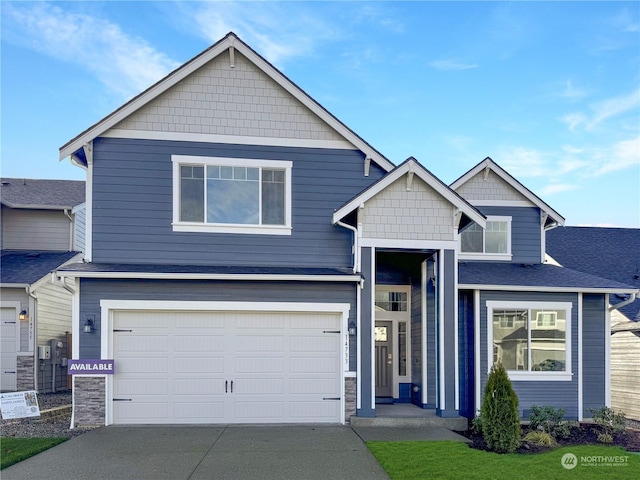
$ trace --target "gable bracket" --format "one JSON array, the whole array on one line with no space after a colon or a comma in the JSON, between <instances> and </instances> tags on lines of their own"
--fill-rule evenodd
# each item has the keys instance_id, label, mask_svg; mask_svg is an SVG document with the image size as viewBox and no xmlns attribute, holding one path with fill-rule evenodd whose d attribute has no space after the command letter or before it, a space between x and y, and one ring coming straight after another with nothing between
<instances>
[{"instance_id":1,"label":"gable bracket","mask_svg":"<svg viewBox=\"0 0 640 480\"><path fill-rule=\"evenodd\" d=\"M454 212L454 227L457 231L459 228L460 222L462 218L462 212L461 210L456 208Z\"/></svg>"},{"instance_id":2,"label":"gable bracket","mask_svg":"<svg viewBox=\"0 0 640 480\"><path fill-rule=\"evenodd\" d=\"M413 180L414 174L413 166L411 163L409 166L409 170L407 174L407 181L406 190L411 192Z\"/></svg>"},{"instance_id":3,"label":"gable bracket","mask_svg":"<svg viewBox=\"0 0 640 480\"><path fill-rule=\"evenodd\" d=\"M88 165L93 163L93 158L92 141L88 142L83 145L83 149L85 154L86 160Z\"/></svg>"},{"instance_id":4,"label":"gable bracket","mask_svg":"<svg viewBox=\"0 0 640 480\"><path fill-rule=\"evenodd\" d=\"M234 41L233 37L230 37L229 42L230 46L229 46L230 66L230 68L235 68L235 52Z\"/></svg>"},{"instance_id":5,"label":"gable bracket","mask_svg":"<svg viewBox=\"0 0 640 480\"><path fill-rule=\"evenodd\" d=\"M368 154L365 158L364 165L364 176L367 177L369 176L371 160L372 160L370 156Z\"/></svg>"},{"instance_id":6,"label":"gable bracket","mask_svg":"<svg viewBox=\"0 0 640 480\"><path fill-rule=\"evenodd\" d=\"M549 214L545 212L542 212L541 215L541 227L545 228L546 224Z\"/></svg>"},{"instance_id":7,"label":"gable bracket","mask_svg":"<svg viewBox=\"0 0 640 480\"><path fill-rule=\"evenodd\" d=\"M490 169L490 167L488 166L484 169L483 176L483 180L486 181L487 181L489 175Z\"/></svg>"}]
</instances>

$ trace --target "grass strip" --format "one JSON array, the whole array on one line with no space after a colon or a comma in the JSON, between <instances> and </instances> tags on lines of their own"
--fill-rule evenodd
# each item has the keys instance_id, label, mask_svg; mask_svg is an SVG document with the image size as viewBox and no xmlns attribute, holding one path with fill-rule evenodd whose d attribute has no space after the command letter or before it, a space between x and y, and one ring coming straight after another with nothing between
<instances>
[{"instance_id":1,"label":"grass strip","mask_svg":"<svg viewBox=\"0 0 640 480\"><path fill-rule=\"evenodd\" d=\"M577 478L581 480L598 479L605 477L620 479L640 479L640 455L628 452L621 447L592 445L570 446L535 454L499 454L470 448L465 443L446 441L438 442L403 441L399 442L367 442L368 448L393 480L442 479L503 479ZM573 454L576 460L563 463L564 454Z\"/></svg>"},{"instance_id":2,"label":"grass strip","mask_svg":"<svg viewBox=\"0 0 640 480\"><path fill-rule=\"evenodd\" d=\"M0 470L26 459L61 443L68 439L64 437L44 438L10 438L4 437L0 439Z\"/></svg>"}]
</instances>

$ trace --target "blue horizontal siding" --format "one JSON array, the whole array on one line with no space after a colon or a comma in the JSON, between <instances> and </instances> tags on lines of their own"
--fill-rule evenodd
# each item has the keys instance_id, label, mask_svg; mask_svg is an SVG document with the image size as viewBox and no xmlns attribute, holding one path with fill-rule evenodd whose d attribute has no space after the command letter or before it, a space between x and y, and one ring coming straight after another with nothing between
<instances>
[{"instance_id":1,"label":"blue horizontal siding","mask_svg":"<svg viewBox=\"0 0 640 480\"><path fill-rule=\"evenodd\" d=\"M512 262L517 263L541 263L541 237L540 212L538 208L534 207L500 207L482 206L477 208L485 215L490 216L508 216L512 217L511 230L512 258Z\"/></svg>"},{"instance_id":2,"label":"blue horizontal siding","mask_svg":"<svg viewBox=\"0 0 640 480\"><path fill-rule=\"evenodd\" d=\"M380 168L372 164L369 177L364 177L364 155L358 151L327 149L196 143L170 141L99 138L94 143L93 192L93 261L111 263L260 265L266 266L347 267L352 266L351 231L331 225L331 217L334 211L385 174ZM172 232L172 155L178 155L285 160L292 161L292 235L287 236Z\"/></svg>"},{"instance_id":3,"label":"blue horizontal siding","mask_svg":"<svg viewBox=\"0 0 640 480\"><path fill-rule=\"evenodd\" d=\"M571 335L572 353L571 351L573 377L571 381L516 381L512 382L519 400L519 410L521 414L531 409L533 405L547 405L565 409L567 418L577 418L578 412L578 295L573 293L514 292L481 292L480 299L480 360L481 394L483 396L488 374L487 327L488 323L486 301L572 302ZM604 362L598 367L604 370Z\"/></svg>"},{"instance_id":4,"label":"blue horizontal siding","mask_svg":"<svg viewBox=\"0 0 640 480\"><path fill-rule=\"evenodd\" d=\"M605 321L606 309L606 302L603 294L583 294L583 303L583 393L584 416L588 418L592 416L592 411L605 406L605 395L606 381L604 368L606 353L606 335L610 335Z\"/></svg>"},{"instance_id":5,"label":"blue horizontal siding","mask_svg":"<svg viewBox=\"0 0 640 480\"><path fill-rule=\"evenodd\" d=\"M244 303L249 300L253 302L291 302L314 303L346 303L350 305L350 313L349 322L356 322L356 292L357 284L352 283L274 282L246 282L149 280L80 279L80 312L81 326L89 314L96 317L96 331L91 334L79 333L80 349L80 358L100 358L101 350L101 310L100 303L101 299L118 300L198 301L220 301ZM350 337L350 369L356 371L356 337Z\"/></svg>"}]
</instances>

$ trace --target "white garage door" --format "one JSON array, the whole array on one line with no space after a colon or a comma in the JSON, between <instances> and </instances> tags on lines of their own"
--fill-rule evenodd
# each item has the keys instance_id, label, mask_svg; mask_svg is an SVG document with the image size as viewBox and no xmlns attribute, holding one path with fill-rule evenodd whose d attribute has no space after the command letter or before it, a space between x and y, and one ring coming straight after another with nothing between
<instances>
[{"instance_id":1,"label":"white garage door","mask_svg":"<svg viewBox=\"0 0 640 480\"><path fill-rule=\"evenodd\" d=\"M340 422L341 407L340 318L340 314L228 312L161 312L115 311L113 315L115 374L113 380L113 422L117 424L270 423Z\"/></svg>"},{"instance_id":2,"label":"white garage door","mask_svg":"<svg viewBox=\"0 0 640 480\"><path fill-rule=\"evenodd\" d=\"M18 330L17 313L16 308L0 308L0 339L1 343L0 348L0 369L1 373L0 380L0 391L16 391L17 385L17 348Z\"/></svg>"}]
</instances>

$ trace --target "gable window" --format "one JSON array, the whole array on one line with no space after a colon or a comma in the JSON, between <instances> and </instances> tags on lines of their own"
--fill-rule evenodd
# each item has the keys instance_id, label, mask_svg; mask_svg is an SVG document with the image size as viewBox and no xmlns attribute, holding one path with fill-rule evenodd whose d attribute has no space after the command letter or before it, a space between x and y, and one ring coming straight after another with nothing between
<instances>
[{"instance_id":1,"label":"gable window","mask_svg":"<svg viewBox=\"0 0 640 480\"><path fill-rule=\"evenodd\" d=\"M487 303L488 327L488 358L495 362L501 362L512 380L571 380L571 303L525 302L507 302L491 301Z\"/></svg>"},{"instance_id":2,"label":"gable window","mask_svg":"<svg viewBox=\"0 0 640 480\"><path fill-rule=\"evenodd\" d=\"M478 224L474 223L465 229L460 235L460 246L461 258L466 259L472 259L511 260L511 217L504 217L488 216L486 224L486 229L482 229Z\"/></svg>"},{"instance_id":3,"label":"gable window","mask_svg":"<svg viewBox=\"0 0 640 480\"><path fill-rule=\"evenodd\" d=\"M291 162L281 161L208 157L173 156L174 174L174 203L173 230L178 231L291 235Z\"/></svg>"}]
</instances>

